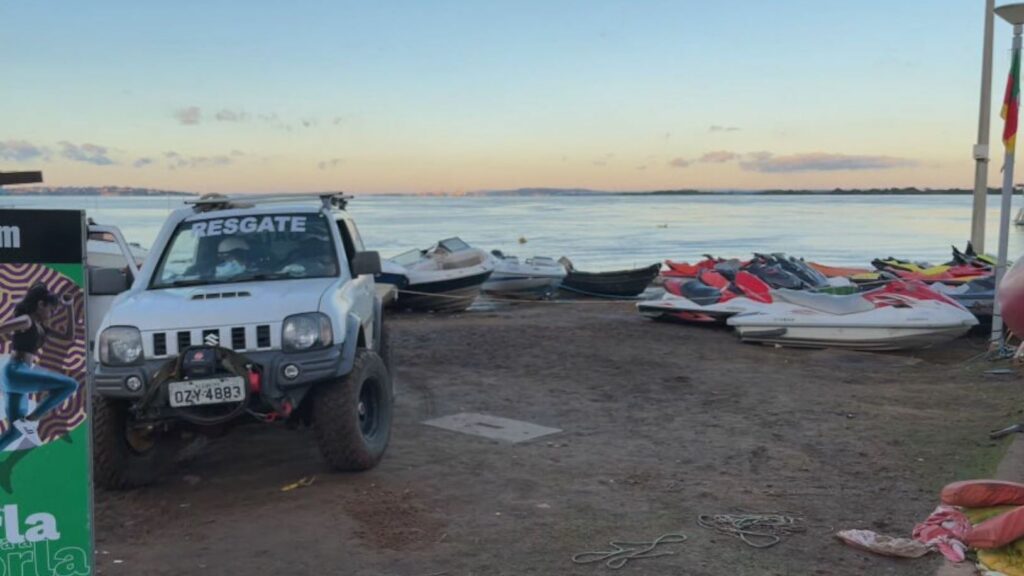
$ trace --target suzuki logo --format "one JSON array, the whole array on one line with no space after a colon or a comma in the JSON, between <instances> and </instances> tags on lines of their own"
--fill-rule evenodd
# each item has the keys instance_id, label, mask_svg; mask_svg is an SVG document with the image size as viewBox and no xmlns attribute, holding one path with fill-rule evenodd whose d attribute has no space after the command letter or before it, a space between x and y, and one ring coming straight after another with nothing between
<instances>
[{"instance_id":1,"label":"suzuki logo","mask_svg":"<svg viewBox=\"0 0 1024 576\"><path fill-rule=\"evenodd\" d=\"M219 345L220 341L219 334L215 333L209 333L204 336L204 343L208 346L214 347Z\"/></svg>"}]
</instances>

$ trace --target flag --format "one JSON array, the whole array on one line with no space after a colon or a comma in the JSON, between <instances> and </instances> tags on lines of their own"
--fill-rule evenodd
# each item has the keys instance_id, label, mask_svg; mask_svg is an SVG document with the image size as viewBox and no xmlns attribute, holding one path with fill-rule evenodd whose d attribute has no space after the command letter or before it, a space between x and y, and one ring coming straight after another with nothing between
<instances>
[{"instance_id":1,"label":"flag","mask_svg":"<svg viewBox=\"0 0 1024 576\"><path fill-rule=\"evenodd\" d=\"M1004 125L1003 140L1006 150L1011 153L1014 151L1018 122L1018 114L1020 103L1019 83L1020 67L1020 53L1015 51L1007 83L1003 106L1001 112L1001 116L1005 121Z\"/></svg>"}]
</instances>

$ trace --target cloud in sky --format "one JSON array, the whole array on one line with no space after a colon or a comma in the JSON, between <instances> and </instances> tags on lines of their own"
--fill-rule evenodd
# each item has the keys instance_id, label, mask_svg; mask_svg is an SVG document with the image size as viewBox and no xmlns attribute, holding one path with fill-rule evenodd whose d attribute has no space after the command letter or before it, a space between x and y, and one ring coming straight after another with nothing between
<instances>
[{"instance_id":1,"label":"cloud in sky","mask_svg":"<svg viewBox=\"0 0 1024 576\"><path fill-rule=\"evenodd\" d=\"M709 132L715 133L718 132L735 132L740 130L740 128L735 126L715 125L711 125L709 128Z\"/></svg>"},{"instance_id":2,"label":"cloud in sky","mask_svg":"<svg viewBox=\"0 0 1024 576\"><path fill-rule=\"evenodd\" d=\"M25 140L7 140L5 141L0 141L0 159L16 162L24 162L36 160L44 160L49 158L50 153L48 149L44 147L37 146Z\"/></svg>"},{"instance_id":3,"label":"cloud in sky","mask_svg":"<svg viewBox=\"0 0 1024 576\"><path fill-rule=\"evenodd\" d=\"M154 159L147 157L142 157L135 160L131 165L135 168L141 168L150 165L154 163Z\"/></svg>"},{"instance_id":4,"label":"cloud in sky","mask_svg":"<svg viewBox=\"0 0 1024 576\"><path fill-rule=\"evenodd\" d=\"M187 156L174 151L167 151L163 155L167 163L167 168L171 170L188 169L198 169L225 166L233 164L235 160L232 156L224 155L200 156Z\"/></svg>"},{"instance_id":5,"label":"cloud in sky","mask_svg":"<svg viewBox=\"0 0 1024 576\"><path fill-rule=\"evenodd\" d=\"M672 160L668 163L670 167L677 168L684 168L689 167L693 162L684 158L679 157Z\"/></svg>"},{"instance_id":6,"label":"cloud in sky","mask_svg":"<svg viewBox=\"0 0 1024 576\"><path fill-rule=\"evenodd\" d=\"M67 141L59 142L61 156L72 161L87 163L99 166L111 165L116 163L109 156L107 147L88 143L77 145Z\"/></svg>"},{"instance_id":7,"label":"cloud in sky","mask_svg":"<svg viewBox=\"0 0 1024 576\"><path fill-rule=\"evenodd\" d=\"M318 162L317 165L318 169L323 170L333 169L338 167L344 163L344 159L340 158L334 158L327 160Z\"/></svg>"},{"instance_id":8,"label":"cloud in sky","mask_svg":"<svg viewBox=\"0 0 1024 576\"><path fill-rule=\"evenodd\" d=\"M776 173L838 171L881 170L913 166L917 164L915 160L879 155L853 155L824 153L820 152L777 156L769 152L756 152L746 156L739 164L743 170L765 173Z\"/></svg>"},{"instance_id":9,"label":"cloud in sky","mask_svg":"<svg viewBox=\"0 0 1024 576\"><path fill-rule=\"evenodd\" d=\"M175 111L174 116L181 125L195 125L199 124L202 118L202 114L201 109L197 106L191 106L182 108Z\"/></svg>"},{"instance_id":10,"label":"cloud in sky","mask_svg":"<svg viewBox=\"0 0 1024 576\"><path fill-rule=\"evenodd\" d=\"M249 119L248 114L243 111L238 111L227 109L222 109L214 115L215 120L223 122L243 122Z\"/></svg>"},{"instance_id":11,"label":"cloud in sky","mask_svg":"<svg viewBox=\"0 0 1024 576\"><path fill-rule=\"evenodd\" d=\"M715 151L707 152L698 159L699 162L708 163L724 163L739 159L740 155L734 152L721 150Z\"/></svg>"}]
</instances>

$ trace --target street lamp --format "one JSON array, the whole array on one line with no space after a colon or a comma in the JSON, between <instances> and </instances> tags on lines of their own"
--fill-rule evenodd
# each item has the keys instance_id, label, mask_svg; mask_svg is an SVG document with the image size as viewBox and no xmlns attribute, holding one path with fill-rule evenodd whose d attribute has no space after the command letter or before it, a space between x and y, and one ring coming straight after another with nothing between
<instances>
[{"instance_id":1,"label":"street lamp","mask_svg":"<svg viewBox=\"0 0 1024 576\"><path fill-rule=\"evenodd\" d=\"M1012 25L1017 26L1024 25L1024 3L1017 3L1015 4L1010 4L998 7L995 10L996 14Z\"/></svg>"}]
</instances>

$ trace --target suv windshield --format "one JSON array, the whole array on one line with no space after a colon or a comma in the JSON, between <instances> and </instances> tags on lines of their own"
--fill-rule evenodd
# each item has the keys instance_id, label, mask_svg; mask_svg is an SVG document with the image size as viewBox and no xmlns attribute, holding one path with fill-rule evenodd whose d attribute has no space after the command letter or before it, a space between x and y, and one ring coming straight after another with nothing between
<instances>
[{"instance_id":1,"label":"suv windshield","mask_svg":"<svg viewBox=\"0 0 1024 576\"><path fill-rule=\"evenodd\" d=\"M150 288L158 288L252 281L337 276L338 265L327 219L320 214L276 214L204 219L180 224L165 249Z\"/></svg>"}]
</instances>

